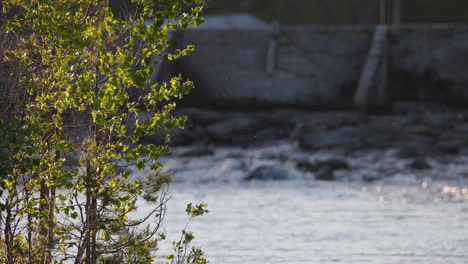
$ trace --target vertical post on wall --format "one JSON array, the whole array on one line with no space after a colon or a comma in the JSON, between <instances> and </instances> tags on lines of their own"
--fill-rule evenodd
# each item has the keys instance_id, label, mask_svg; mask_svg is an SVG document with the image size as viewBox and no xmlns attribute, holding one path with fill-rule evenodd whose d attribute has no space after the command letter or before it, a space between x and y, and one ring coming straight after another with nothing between
<instances>
[{"instance_id":1,"label":"vertical post on wall","mask_svg":"<svg viewBox=\"0 0 468 264\"><path fill-rule=\"evenodd\" d=\"M392 9L393 17L393 25L396 29L397 28L401 25L402 21L402 4L401 0L393 0L393 11Z\"/></svg>"},{"instance_id":2,"label":"vertical post on wall","mask_svg":"<svg viewBox=\"0 0 468 264\"><path fill-rule=\"evenodd\" d=\"M379 0L379 24L386 24L386 0Z\"/></svg>"},{"instance_id":3,"label":"vertical post on wall","mask_svg":"<svg viewBox=\"0 0 468 264\"><path fill-rule=\"evenodd\" d=\"M280 35L280 26L278 22L274 21L272 24L272 33L271 38L268 43L267 51L266 66L266 72L270 77L274 74L277 61L276 61L278 45L278 39Z\"/></svg>"},{"instance_id":4,"label":"vertical post on wall","mask_svg":"<svg viewBox=\"0 0 468 264\"><path fill-rule=\"evenodd\" d=\"M384 25L380 25L376 27L370 50L366 59L354 97L354 106L359 110L366 111L372 108L384 108L388 102L387 93L387 49L388 27Z\"/></svg>"}]
</instances>

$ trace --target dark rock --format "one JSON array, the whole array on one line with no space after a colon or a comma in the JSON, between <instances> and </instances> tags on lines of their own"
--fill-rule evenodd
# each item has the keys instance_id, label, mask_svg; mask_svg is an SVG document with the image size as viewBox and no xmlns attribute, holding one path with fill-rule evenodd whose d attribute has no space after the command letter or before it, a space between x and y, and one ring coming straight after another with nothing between
<instances>
[{"instance_id":1,"label":"dark rock","mask_svg":"<svg viewBox=\"0 0 468 264\"><path fill-rule=\"evenodd\" d=\"M393 111L398 114L410 114L419 116L420 119L429 118L433 119L437 118L435 114L440 115L448 113L450 111L446 105L434 103L409 102L395 102L393 105Z\"/></svg>"},{"instance_id":2,"label":"dark rock","mask_svg":"<svg viewBox=\"0 0 468 264\"><path fill-rule=\"evenodd\" d=\"M237 159L244 158L245 156L245 154L241 152L230 152L226 154L225 157L226 158L230 158Z\"/></svg>"},{"instance_id":3,"label":"dark rock","mask_svg":"<svg viewBox=\"0 0 468 264\"><path fill-rule=\"evenodd\" d=\"M198 108L183 108L176 110L175 115L176 117L183 116L188 116L188 126L197 125L205 126L210 124L224 120L233 116L233 113L226 113L214 111Z\"/></svg>"},{"instance_id":4,"label":"dark rock","mask_svg":"<svg viewBox=\"0 0 468 264\"><path fill-rule=\"evenodd\" d=\"M287 127L269 127L267 128L261 129L256 133L255 138L253 143L262 144L262 143L289 137L291 133L291 129Z\"/></svg>"},{"instance_id":5,"label":"dark rock","mask_svg":"<svg viewBox=\"0 0 468 264\"><path fill-rule=\"evenodd\" d=\"M341 147L354 148L376 148L381 149L390 147L394 145L394 142L404 140L408 136L398 127L394 127L389 125L375 124L370 125L362 125L355 127L346 127L330 130L324 130L308 132L306 131L300 138L300 147L307 150L311 150L323 148Z\"/></svg>"},{"instance_id":6,"label":"dark rock","mask_svg":"<svg viewBox=\"0 0 468 264\"><path fill-rule=\"evenodd\" d=\"M440 142L436 145L436 149L440 152L446 154L457 154L460 152L460 148L463 144L465 142L455 141L448 141L444 142Z\"/></svg>"},{"instance_id":7,"label":"dark rock","mask_svg":"<svg viewBox=\"0 0 468 264\"><path fill-rule=\"evenodd\" d=\"M229 144L239 144L252 143L257 140L257 133L260 129L264 129L262 123L258 120L254 118L245 116L246 117L238 117L230 119L217 122L206 127L206 132L209 137L214 141L218 143Z\"/></svg>"},{"instance_id":8,"label":"dark rock","mask_svg":"<svg viewBox=\"0 0 468 264\"><path fill-rule=\"evenodd\" d=\"M415 160L408 164L408 166L410 169L421 170L430 169L431 167L425 159L420 157L421 158L416 158Z\"/></svg>"},{"instance_id":9,"label":"dark rock","mask_svg":"<svg viewBox=\"0 0 468 264\"><path fill-rule=\"evenodd\" d=\"M407 114L411 113L413 114L418 113L418 114L422 112L423 110L423 108L420 103L409 102L405 102L399 101L401 102L394 102L392 108L393 108L393 112L397 114Z\"/></svg>"},{"instance_id":10,"label":"dark rock","mask_svg":"<svg viewBox=\"0 0 468 264\"><path fill-rule=\"evenodd\" d=\"M332 159L326 160L311 162L305 161L299 161L296 166L301 169L310 171L314 172L316 179L319 180L331 181L335 180L334 173L335 170L341 170L350 168L347 162L342 160L336 159Z\"/></svg>"},{"instance_id":11,"label":"dark rock","mask_svg":"<svg viewBox=\"0 0 468 264\"><path fill-rule=\"evenodd\" d=\"M465 144L466 142L466 138L467 132L461 131L457 129L444 129L442 131L437 139L442 142L448 142L448 141L452 142L457 141L462 144Z\"/></svg>"},{"instance_id":12,"label":"dark rock","mask_svg":"<svg viewBox=\"0 0 468 264\"><path fill-rule=\"evenodd\" d=\"M409 134L418 136L418 135L422 136L426 136L430 138L436 138L440 136L441 131L437 128L430 127L423 125L418 124L416 125L411 125L405 128L405 132Z\"/></svg>"},{"instance_id":13,"label":"dark rock","mask_svg":"<svg viewBox=\"0 0 468 264\"><path fill-rule=\"evenodd\" d=\"M248 116L239 114L234 117L227 119L208 125L205 130L208 136L216 143L229 144L261 144L275 140L289 137L293 129L293 125L289 121L285 120L277 119L273 117L268 117L267 113L253 113Z\"/></svg>"},{"instance_id":14,"label":"dark rock","mask_svg":"<svg viewBox=\"0 0 468 264\"><path fill-rule=\"evenodd\" d=\"M290 155L283 153L276 153L268 152L261 155L261 159L270 160L278 160L282 162L290 160Z\"/></svg>"},{"instance_id":15,"label":"dark rock","mask_svg":"<svg viewBox=\"0 0 468 264\"><path fill-rule=\"evenodd\" d=\"M208 147L206 146L193 146L174 154L178 155L176 156L185 157L196 157L212 155L214 154L214 151Z\"/></svg>"},{"instance_id":16,"label":"dark rock","mask_svg":"<svg viewBox=\"0 0 468 264\"><path fill-rule=\"evenodd\" d=\"M380 176L376 174L364 174L362 177L362 179L364 182L371 183L382 179L383 177L384 176Z\"/></svg>"},{"instance_id":17,"label":"dark rock","mask_svg":"<svg viewBox=\"0 0 468 264\"><path fill-rule=\"evenodd\" d=\"M303 169L308 170L314 172L318 171L324 168L328 168L332 170L345 169L349 169L349 166L347 162L343 160L337 159L328 159L330 160L314 161L316 162L300 161L296 165L301 169Z\"/></svg>"},{"instance_id":18,"label":"dark rock","mask_svg":"<svg viewBox=\"0 0 468 264\"><path fill-rule=\"evenodd\" d=\"M290 178L290 172L286 169L282 167L278 166L268 165L262 165L253 170L249 175L247 175L244 179L248 181L253 180L285 180L289 178Z\"/></svg>"},{"instance_id":19,"label":"dark rock","mask_svg":"<svg viewBox=\"0 0 468 264\"><path fill-rule=\"evenodd\" d=\"M315 173L315 177L317 180L330 181L334 181L335 179L333 169L332 169L328 167L323 167Z\"/></svg>"},{"instance_id":20,"label":"dark rock","mask_svg":"<svg viewBox=\"0 0 468 264\"><path fill-rule=\"evenodd\" d=\"M400 126L395 124L381 124L375 125L368 125L360 127L358 131L361 142L363 147L379 149L393 148L400 145L411 144L423 146L428 145L433 141L432 137L428 135L419 135L414 133L410 130L405 127Z\"/></svg>"},{"instance_id":21,"label":"dark rock","mask_svg":"<svg viewBox=\"0 0 468 264\"><path fill-rule=\"evenodd\" d=\"M468 125L467 123L464 123L457 125L455 129L456 129L457 132L459 132L463 133L468 134Z\"/></svg>"},{"instance_id":22,"label":"dark rock","mask_svg":"<svg viewBox=\"0 0 468 264\"><path fill-rule=\"evenodd\" d=\"M416 144L412 143L414 144L405 144L399 147L399 148L396 153L397 157L405 159L410 158L417 158L423 155L427 154L427 149L424 145Z\"/></svg>"},{"instance_id":23,"label":"dark rock","mask_svg":"<svg viewBox=\"0 0 468 264\"><path fill-rule=\"evenodd\" d=\"M372 148L385 148L392 145L393 139L399 136L392 127L374 126L367 126L359 128L356 133L363 147Z\"/></svg>"},{"instance_id":24,"label":"dark rock","mask_svg":"<svg viewBox=\"0 0 468 264\"><path fill-rule=\"evenodd\" d=\"M349 127L346 127L333 130L329 130L313 131L311 132L306 130L299 138L299 144L302 149L309 150L313 150L321 148L327 148L341 146L349 146L356 145L360 143L359 136L355 128Z\"/></svg>"},{"instance_id":25,"label":"dark rock","mask_svg":"<svg viewBox=\"0 0 468 264\"><path fill-rule=\"evenodd\" d=\"M446 128L448 128L452 126L454 120L448 120L451 119L451 116L443 114L437 114L426 111L420 117L422 123L427 125L431 127Z\"/></svg>"},{"instance_id":26,"label":"dark rock","mask_svg":"<svg viewBox=\"0 0 468 264\"><path fill-rule=\"evenodd\" d=\"M294 126L305 121L310 114L309 112L287 109L278 109L280 110L273 111L269 113L265 113L263 117L261 118L265 118L268 122L280 125L293 127Z\"/></svg>"},{"instance_id":27,"label":"dark rock","mask_svg":"<svg viewBox=\"0 0 468 264\"><path fill-rule=\"evenodd\" d=\"M196 140L200 140L201 136L199 132L195 130L175 128L173 130L169 131L162 129L156 132L155 134L147 136L142 139L145 143L160 145L165 145L166 134L170 136L170 141L169 145L174 146L183 146L192 144Z\"/></svg>"},{"instance_id":28,"label":"dark rock","mask_svg":"<svg viewBox=\"0 0 468 264\"><path fill-rule=\"evenodd\" d=\"M248 168L248 166L246 162L242 160L229 158L230 159L224 159L221 164L220 169L220 171L225 172L227 172L235 170L246 171Z\"/></svg>"},{"instance_id":29,"label":"dark rock","mask_svg":"<svg viewBox=\"0 0 468 264\"><path fill-rule=\"evenodd\" d=\"M301 123L297 123L293 128L289 136L290 139L294 139L295 140L300 139L301 133L302 135L302 130L304 129L304 125Z\"/></svg>"}]
</instances>

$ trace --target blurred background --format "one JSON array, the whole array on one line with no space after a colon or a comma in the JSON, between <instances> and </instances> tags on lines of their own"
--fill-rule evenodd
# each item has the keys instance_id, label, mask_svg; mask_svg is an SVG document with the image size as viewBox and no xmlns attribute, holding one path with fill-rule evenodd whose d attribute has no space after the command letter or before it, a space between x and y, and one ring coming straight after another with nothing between
<instances>
[{"instance_id":1,"label":"blurred background","mask_svg":"<svg viewBox=\"0 0 468 264\"><path fill-rule=\"evenodd\" d=\"M174 180L165 228L172 239L184 224L183 210L187 202L207 202L211 213L192 223L191 227L212 263L376 263L380 264L421 263L468 263L468 108L468 0L211 0L207 11L205 24L198 29L175 33L172 38L173 47L195 44L195 52L181 61L169 62L162 58L153 81L162 82L179 73L195 82L196 86L189 97L181 101L175 115L186 115L190 118L185 129L172 131L172 154L161 158L165 169L173 172ZM150 143L162 143L165 131L145 139ZM132 9L128 3L115 0L114 10Z\"/></svg>"},{"instance_id":2,"label":"blurred background","mask_svg":"<svg viewBox=\"0 0 468 264\"><path fill-rule=\"evenodd\" d=\"M314 24L323 25L356 24L375 24L379 22L380 7L382 4L386 6L386 13L389 18L392 12L392 1L370 0L253 0L211 0L206 14L244 13L248 13L258 17L267 22L277 21L284 25L310 25ZM468 2L464 0L446 0L442 1L438 0L400 0L401 4L401 10L404 15L403 22L410 24L453 23L459 24L468 23ZM122 10L131 9L132 6L129 0L113 0L112 3L115 11Z\"/></svg>"},{"instance_id":3,"label":"blurred background","mask_svg":"<svg viewBox=\"0 0 468 264\"><path fill-rule=\"evenodd\" d=\"M246 12L254 15L266 21L277 21L282 24L287 25L310 25L314 24L323 25L356 24L374 24L379 23L380 5L385 5L386 13L389 18L392 12L392 1L368 0L286 0L241 0L237 1L221 0L216 0L211 2L208 10L208 14L239 12ZM445 1L435 0L409 0L401 1L401 11L404 15L403 22L411 24L448 23L468 23L468 13L465 11L468 7L468 2L463 0L449 0Z\"/></svg>"}]
</instances>

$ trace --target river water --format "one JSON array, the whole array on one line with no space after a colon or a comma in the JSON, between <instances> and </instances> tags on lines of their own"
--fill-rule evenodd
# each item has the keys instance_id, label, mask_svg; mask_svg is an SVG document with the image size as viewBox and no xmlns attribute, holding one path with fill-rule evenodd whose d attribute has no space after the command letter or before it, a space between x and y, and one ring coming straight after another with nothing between
<instances>
[{"instance_id":1,"label":"river water","mask_svg":"<svg viewBox=\"0 0 468 264\"><path fill-rule=\"evenodd\" d=\"M310 182L299 181L289 182L259 182L240 184L208 184L202 185L178 183L171 186L173 196L168 206L165 228L170 238L176 239L185 222L184 211L187 202L205 202L209 204L210 213L192 222L190 228L197 237L195 244L202 247L211 263L380 263L468 263L468 188L454 182L411 182L388 182L375 184Z\"/></svg>"},{"instance_id":2,"label":"river water","mask_svg":"<svg viewBox=\"0 0 468 264\"><path fill-rule=\"evenodd\" d=\"M357 177L331 182L313 180L313 176L295 171L299 176L284 181L246 181L241 179L253 168L266 162L281 163L267 159L277 150L283 153L298 153L278 145L273 148L258 150L217 150L213 156L197 158L181 158L175 156L161 159L166 167L174 171L174 181L169 188L173 198L169 201L164 227L169 241L177 240L186 222L185 208L187 203L208 203L210 213L194 220L188 228L196 234L194 245L202 247L211 263L253 264L274 263L368 263L385 264L408 263L468 263L468 180L457 173L466 169L466 157L452 158L453 162L429 160L434 169L416 172L403 169L399 172L394 170L385 177L372 183L366 183ZM354 168L341 174L362 174L372 168L384 172L386 168L405 167L393 160L391 152L359 155L361 161L344 156ZM170 253L170 242L161 246L161 254ZM451 175L454 177L440 177L436 175ZM284 166L289 169L287 161Z\"/></svg>"}]
</instances>

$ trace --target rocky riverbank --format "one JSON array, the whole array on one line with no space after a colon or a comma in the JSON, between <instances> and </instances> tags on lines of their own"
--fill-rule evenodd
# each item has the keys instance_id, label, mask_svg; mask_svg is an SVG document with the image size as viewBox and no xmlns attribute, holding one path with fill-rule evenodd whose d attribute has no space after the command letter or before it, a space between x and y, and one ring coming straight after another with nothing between
<instances>
[{"instance_id":1,"label":"rocky riverbank","mask_svg":"<svg viewBox=\"0 0 468 264\"><path fill-rule=\"evenodd\" d=\"M197 234L197 240L214 263L409 263L465 263L467 258L468 150L465 137L468 120L466 113L439 108L423 108L409 109L405 106L388 115L370 115L348 112L305 112L290 110L250 113L213 111L198 109L183 109L176 113L190 116L187 130L174 132L172 154L160 158L165 169L174 172L174 183L170 186L174 195L170 202L166 220L168 236L180 237L180 227L185 224L184 209L187 203L195 201L207 202L211 213L191 224L191 230ZM261 249L257 250L259 241L263 241ZM170 247L161 251L170 253ZM146 210L143 204L139 210Z\"/></svg>"},{"instance_id":2,"label":"rocky riverbank","mask_svg":"<svg viewBox=\"0 0 468 264\"><path fill-rule=\"evenodd\" d=\"M286 109L253 113L233 112L220 112L203 109L187 108L179 110L174 114L190 116L185 130L172 131L172 154L162 159L166 169L174 172L175 181L220 181L306 179L351 181L358 180L371 182L397 176L404 180L408 174L418 178L464 180L468 178L468 112L452 110L438 106L420 106L400 104L396 107L394 113L386 115L374 115L352 112L306 112ZM163 139L162 133L146 139L147 142L160 143Z\"/></svg>"}]
</instances>

